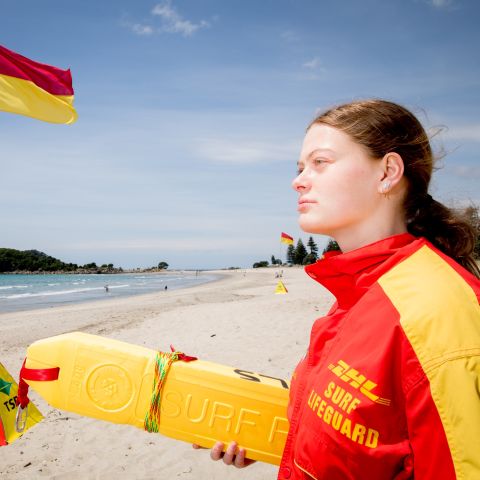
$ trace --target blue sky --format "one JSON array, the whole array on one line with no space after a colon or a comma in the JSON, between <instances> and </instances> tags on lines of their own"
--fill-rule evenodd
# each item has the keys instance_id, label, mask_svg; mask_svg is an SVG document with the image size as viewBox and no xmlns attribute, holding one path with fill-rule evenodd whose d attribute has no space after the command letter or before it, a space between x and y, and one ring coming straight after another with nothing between
<instances>
[{"instance_id":1,"label":"blue sky","mask_svg":"<svg viewBox=\"0 0 480 480\"><path fill-rule=\"evenodd\" d=\"M305 127L319 109L356 98L383 97L403 104L416 113L427 128L448 127L434 141L435 148L447 151L431 187L435 197L457 207L472 201L480 204L479 182L480 110L479 3L475 0L205 0L69 2L0 1L2 10L0 44L32 59L72 70L78 121L71 126L53 125L0 111L1 246L20 249L38 249L69 262L113 263L124 267L151 266L165 260L174 268L244 267L284 252L279 243L280 231L308 239L297 226L296 195L290 187ZM326 239L315 237L322 246Z\"/></svg>"}]
</instances>

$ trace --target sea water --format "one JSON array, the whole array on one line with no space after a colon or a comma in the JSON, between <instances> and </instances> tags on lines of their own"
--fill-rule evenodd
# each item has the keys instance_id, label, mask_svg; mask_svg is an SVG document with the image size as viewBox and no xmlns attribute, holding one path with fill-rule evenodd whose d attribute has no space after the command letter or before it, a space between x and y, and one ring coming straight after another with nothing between
<instances>
[{"instance_id":1,"label":"sea water","mask_svg":"<svg viewBox=\"0 0 480 480\"><path fill-rule=\"evenodd\" d=\"M150 293L189 287L217 279L219 276L206 272L169 272L157 274L151 273L105 274L42 274L36 275L22 274L10 275L0 274L0 313L51 307L88 301Z\"/></svg>"}]
</instances>

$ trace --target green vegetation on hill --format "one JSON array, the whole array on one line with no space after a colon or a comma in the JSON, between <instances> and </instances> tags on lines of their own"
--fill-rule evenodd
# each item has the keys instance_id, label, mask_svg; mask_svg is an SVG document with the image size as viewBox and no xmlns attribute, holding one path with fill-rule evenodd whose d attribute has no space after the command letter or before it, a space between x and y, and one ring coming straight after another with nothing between
<instances>
[{"instance_id":1,"label":"green vegetation on hill","mask_svg":"<svg viewBox=\"0 0 480 480\"><path fill-rule=\"evenodd\" d=\"M32 250L20 251L15 249L5 248L0 248L0 273L21 272L72 272L113 273L117 273L122 270L114 268L113 264L103 265L99 267L94 263L87 264L83 266L71 263L65 263L62 261L37 250Z\"/></svg>"},{"instance_id":2,"label":"green vegetation on hill","mask_svg":"<svg viewBox=\"0 0 480 480\"><path fill-rule=\"evenodd\" d=\"M71 264L69 265L61 261L42 252L35 250L20 251L18 250L6 248L0 248L0 272L29 271L33 272L42 271L75 270L79 266Z\"/></svg>"}]
</instances>

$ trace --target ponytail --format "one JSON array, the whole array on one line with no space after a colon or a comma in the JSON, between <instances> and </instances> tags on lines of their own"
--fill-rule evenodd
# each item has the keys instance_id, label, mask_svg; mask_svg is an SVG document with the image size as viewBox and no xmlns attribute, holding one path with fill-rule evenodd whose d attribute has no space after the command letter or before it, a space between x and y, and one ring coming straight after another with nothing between
<instances>
[{"instance_id":1,"label":"ponytail","mask_svg":"<svg viewBox=\"0 0 480 480\"><path fill-rule=\"evenodd\" d=\"M427 195L412 197L407 195L404 206L407 217L407 229L412 235L425 237L435 246L478 278L480 278L480 271L473 255L477 236L477 232L467 219L463 219L451 209Z\"/></svg>"}]
</instances>

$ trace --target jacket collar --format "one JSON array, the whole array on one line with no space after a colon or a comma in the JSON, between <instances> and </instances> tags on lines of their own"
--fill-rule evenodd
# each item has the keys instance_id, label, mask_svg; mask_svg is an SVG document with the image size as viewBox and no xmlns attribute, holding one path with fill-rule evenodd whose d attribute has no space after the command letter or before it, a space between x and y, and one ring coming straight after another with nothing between
<instances>
[{"instance_id":1,"label":"jacket collar","mask_svg":"<svg viewBox=\"0 0 480 480\"><path fill-rule=\"evenodd\" d=\"M420 242L424 243L424 239L419 239L408 233L403 233L373 243L347 253L342 253L338 251L328 252L320 259L316 263L306 266L305 270L308 275L328 289L336 298L340 308L349 308L358 301L366 291L379 277L412 252L411 248L403 248L409 245Z\"/></svg>"}]
</instances>

